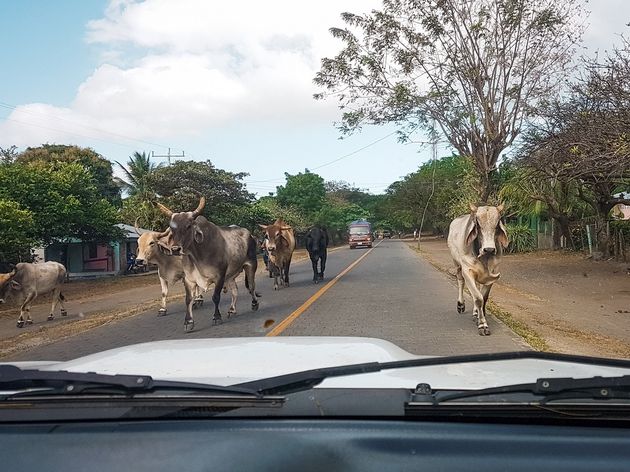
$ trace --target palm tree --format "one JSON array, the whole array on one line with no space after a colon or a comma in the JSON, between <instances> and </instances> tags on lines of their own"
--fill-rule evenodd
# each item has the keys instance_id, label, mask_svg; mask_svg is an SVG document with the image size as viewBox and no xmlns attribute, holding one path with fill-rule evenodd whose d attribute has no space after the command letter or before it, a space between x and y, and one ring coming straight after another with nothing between
<instances>
[{"instance_id":1,"label":"palm tree","mask_svg":"<svg viewBox=\"0 0 630 472\"><path fill-rule=\"evenodd\" d=\"M117 183L131 196L137 196L144 200L152 199L153 192L150 187L149 178L156 169L160 168L162 164L156 164L150 161L150 156L145 153L134 152L133 156L130 156L126 166L119 162L115 162L124 173L125 178L116 178Z\"/></svg>"}]
</instances>

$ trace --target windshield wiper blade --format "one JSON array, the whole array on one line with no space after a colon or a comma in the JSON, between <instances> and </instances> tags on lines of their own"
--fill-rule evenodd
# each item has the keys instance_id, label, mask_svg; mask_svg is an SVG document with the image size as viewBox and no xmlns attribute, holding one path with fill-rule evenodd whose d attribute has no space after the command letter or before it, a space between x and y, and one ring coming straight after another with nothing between
<instances>
[{"instance_id":1,"label":"windshield wiper blade","mask_svg":"<svg viewBox=\"0 0 630 472\"><path fill-rule=\"evenodd\" d=\"M609 400L630 399L630 375L615 377L605 377L597 376L589 378L539 378L535 383L519 384L449 393L432 391L429 385L423 383L419 392L414 395L413 403L417 403L423 399L436 405L456 400L523 393L534 395L534 398L538 397L537 403L542 405L556 400L579 399Z\"/></svg>"},{"instance_id":2,"label":"windshield wiper blade","mask_svg":"<svg viewBox=\"0 0 630 472\"><path fill-rule=\"evenodd\" d=\"M228 395L247 395L262 398L261 394L254 390L242 387L232 386L225 386L188 382L154 380L151 376L139 375L110 375L104 374L61 371L46 371L34 369L24 369L11 365L0 365L0 400L25 396L70 395L113 393L131 396L141 393L149 393L167 391L181 391L187 393L193 392L223 394Z\"/></svg>"},{"instance_id":3,"label":"windshield wiper blade","mask_svg":"<svg viewBox=\"0 0 630 472\"><path fill-rule=\"evenodd\" d=\"M287 374L233 385L233 387L247 388L256 391L261 394L277 395L309 390L328 378L339 377L389 370L455 364L478 363L485 362L524 359L548 360L601 366L625 368L630 369L630 360L601 358L585 356L552 353L533 351L517 351L511 352L424 358L385 362L373 362L315 369Z\"/></svg>"}]
</instances>

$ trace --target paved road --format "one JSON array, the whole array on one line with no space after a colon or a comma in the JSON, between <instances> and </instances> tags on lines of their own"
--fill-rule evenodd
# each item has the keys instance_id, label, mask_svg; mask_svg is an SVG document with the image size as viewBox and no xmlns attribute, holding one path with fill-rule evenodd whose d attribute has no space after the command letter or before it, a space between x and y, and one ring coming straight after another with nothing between
<instances>
[{"instance_id":1,"label":"paved road","mask_svg":"<svg viewBox=\"0 0 630 472\"><path fill-rule=\"evenodd\" d=\"M413 353L432 355L443 355L527 349L522 340L494 318L489 319L493 335L486 337L479 336L470 314L458 315L455 310L456 283L417 256L403 241L384 240L318 298L280 333L278 325L326 285L313 285L310 263L303 261L293 265L291 287L273 291L271 278L257 277L257 288L262 294L260 309L255 313L250 310L250 298L241 283L237 315L228 320L226 314L230 298L223 295L221 308L225 322L215 326L211 322L209 295L205 307L195 311L195 331L184 334L183 325L184 303L171 304L169 316L157 317L154 310L47 345L38 347L12 355L8 360L66 360L108 349L141 342L169 339L220 337L263 336L272 332L282 335L366 336L386 339ZM329 282L367 252L367 248L352 250L345 248L332 252L329 256L325 282Z\"/></svg>"}]
</instances>

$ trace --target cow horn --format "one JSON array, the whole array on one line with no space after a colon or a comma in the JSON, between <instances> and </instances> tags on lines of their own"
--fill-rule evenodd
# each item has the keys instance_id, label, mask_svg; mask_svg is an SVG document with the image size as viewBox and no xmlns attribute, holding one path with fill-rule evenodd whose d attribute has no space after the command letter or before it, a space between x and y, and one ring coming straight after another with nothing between
<instances>
[{"instance_id":1,"label":"cow horn","mask_svg":"<svg viewBox=\"0 0 630 472\"><path fill-rule=\"evenodd\" d=\"M294 229L290 226L282 226L280 229L280 230L287 231Z\"/></svg>"},{"instance_id":2,"label":"cow horn","mask_svg":"<svg viewBox=\"0 0 630 472\"><path fill-rule=\"evenodd\" d=\"M134 224L135 232L140 236L141 234L139 230L138 223L139 218L138 216L135 220Z\"/></svg>"},{"instance_id":3,"label":"cow horn","mask_svg":"<svg viewBox=\"0 0 630 472\"><path fill-rule=\"evenodd\" d=\"M173 215L173 211L164 205L158 202L156 202L156 206L166 215L169 217L170 217Z\"/></svg>"},{"instance_id":4,"label":"cow horn","mask_svg":"<svg viewBox=\"0 0 630 472\"><path fill-rule=\"evenodd\" d=\"M497 206L497 209L499 213L502 213L504 209L504 205L502 202L501 204Z\"/></svg>"},{"instance_id":5,"label":"cow horn","mask_svg":"<svg viewBox=\"0 0 630 472\"><path fill-rule=\"evenodd\" d=\"M205 197L203 196L201 196L198 207L194 210L192 215L193 217L194 218L200 215L201 212L205 206Z\"/></svg>"},{"instance_id":6,"label":"cow horn","mask_svg":"<svg viewBox=\"0 0 630 472\"><path fill-rule=\"evenodd\" d=\"M470 209L472 213L476 213L478 208L477 206L471 203L470 205Z\"/></svg>"},{"instance_id":7,"label":"cow horn","mask_svg":"<svg viewBox=\"0 0 630 472\"><path fill-rule=\"evenodd\" d=\"M161 233L158 233L156 237L156 239L160 239L166 236L171 233L171 229L170 227Z\"/></svg>"}]
</instances>

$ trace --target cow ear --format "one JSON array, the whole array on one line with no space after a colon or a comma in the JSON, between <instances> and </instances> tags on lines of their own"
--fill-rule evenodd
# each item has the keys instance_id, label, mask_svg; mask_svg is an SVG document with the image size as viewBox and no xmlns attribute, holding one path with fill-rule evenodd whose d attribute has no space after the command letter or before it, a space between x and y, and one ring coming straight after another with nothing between
<instances>
[{"instance_id":1,"label":"cow ear","mask_svg":"<svg viewBox=\"0 0 630 472\"><path fill-rule=\"evenodd\" d=\"M263 230L267 230L266 229L268 225L259 224L259 227L263 229Z\"/></svg>"},{"instance_id":2,"label":"cow ear","mask_svg":"<svg viewBox=\"0 0 630 472\"><path fill-rule=\"evenodd\" d=\"M499 221L499 224L497 228L497 239L503 248L507 248L509 244L509 241L506 227L505 226L502 221Z\"/></svg>"},{"instance_id":3,"label":"cow ear","mask_svg":"<svg viewBox=\"0 0 630 472\"><path fill-rule=\"evenodd\" d=\"M474 215L473 217L472 215L467 224L465 233L466 237L465 242L466 246L470 246L472 243L477 237L477 228L476 221Z\"/></svg>"},{"instance_id":4,"label":"cow ear","mask_svg":"<svg viewBox=\"0 0 630 472\"><path fill-rule=\"evenodd\" d=\"M195 225L194 228L194 238L195 242L199 244L203 242L204 238L204 234L203 233L199 228L199 227Z\"/></svg>"}]
</instances>

